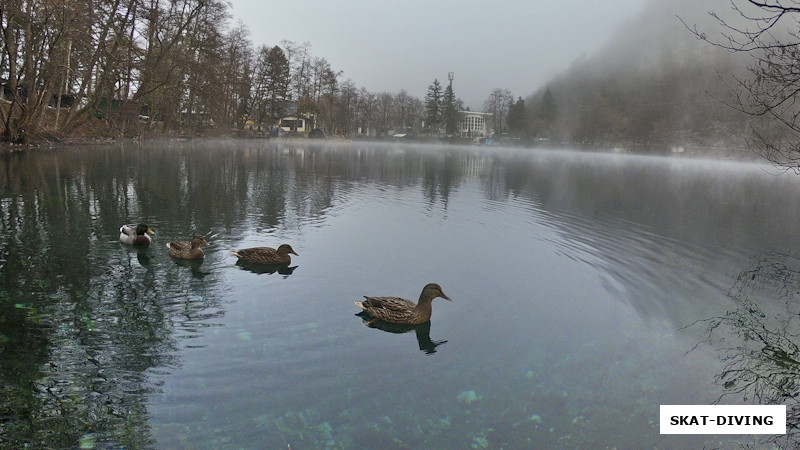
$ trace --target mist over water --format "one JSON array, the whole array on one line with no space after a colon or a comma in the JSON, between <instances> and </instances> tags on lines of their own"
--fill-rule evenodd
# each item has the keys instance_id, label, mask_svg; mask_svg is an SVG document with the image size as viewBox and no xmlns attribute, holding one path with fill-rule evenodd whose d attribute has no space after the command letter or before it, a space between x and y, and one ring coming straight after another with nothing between
<instances>
[{"instance_id":1,"label":"mist over water","mask_svg":"<svg viewBox=\"0 0 800 450\"><path fill-rule=\"evenodd\" d=\"M771 174L767 166L749 163L503 148L240 141L116 146L6 155L0 161L1 219L0 362L3 446L30 442L56 447L88 442L101 446L292 448L467 448L695 447L732 439L718 436L660 436L657 422L660 404L712 403L724 390L714 382L724 363L708 344L694 348L707 332L694 322L723 314L737 304L731 294L738 276L766 255L794 253L800 191L795 176ZM420 329L381 329L364 325L353 302L365 295L394 295L416 300L424 284L438 282L453 301L434 300L431 324ZM289 270L257 270L237 264L233 249L289 243L297 252ZM164 242L188 239L194 232L214 237L202 263L188 264L169 258ZM121 223L146 222L157 234L150 248L134 249L116 241ZM785 298L766 290L754 298L765 310L782 305Z\"/></svg>"}]
</instances>

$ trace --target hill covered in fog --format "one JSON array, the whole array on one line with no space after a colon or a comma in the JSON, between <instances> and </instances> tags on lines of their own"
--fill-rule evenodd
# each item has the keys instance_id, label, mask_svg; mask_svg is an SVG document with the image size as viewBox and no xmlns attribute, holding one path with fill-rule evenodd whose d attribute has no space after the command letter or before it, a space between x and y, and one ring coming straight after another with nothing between
<instances>
[{"instance_id":1,"label":"hill covered in fog","mask_svg":"<svg viewBox=\"0 0 800 450\"><path fill-rule=\"evenodd\" d=\"M666 2L656 0L650 2L639 17L621 29L616 37L600 53L577 61L566 71L553 79L525 100L529 118L528 134L549 137L554 140L597 145L620 146L642 150L664 151L672 148L743 147L749 118L723 103L731 97L730 86L734 76L746 76L747 56L735 55L698 39L688 31L680 19L691 25L719 32L719 27L708 14L710 7L719 13L726 12L724 2L697 2L690 0ZM557 110L551 121L541 120L542 100L549 89Z\"/></svg>"}]
</instances>

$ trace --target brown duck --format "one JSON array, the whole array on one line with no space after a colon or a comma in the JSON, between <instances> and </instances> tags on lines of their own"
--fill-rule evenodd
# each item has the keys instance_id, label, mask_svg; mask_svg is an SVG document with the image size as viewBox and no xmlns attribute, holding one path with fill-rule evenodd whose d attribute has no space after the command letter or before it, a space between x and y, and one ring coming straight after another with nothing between
<instances>
[{"instance_id":1,"label":"brown duck","mask_svg":"<svg viewBox=\"0 0 800 450\"><path fill-rule=\"evenodd\" d=\"M203 245L207 246L211 245L200 235L194 235L191 241L179 241L167 243L166 245L169 250L170 256L181 259L199 259L204 258L204 253L200 246Z\"/></svg>"},{"instance_id":2,"label":"brown duck","mask_svg":"<svg viewBox=\"0 0 800 450\"><path fill-rule=\"evenodd\" d=\"M438 297L448 300L452 300L442 292L442 288L436 283L430 283L424 287L416 304L410 300L398 297L372 297L364 296L365 301L356 301L355 304L361 308L368 314L374 318L372 322L379 320L399 324L415 325L424 323L430 320L432 312L432 303L433 299Z\"/></svg>"},{"instance_id":3,"label":"brown duck","mask_svg":"<svg viewBox=\"0 0 800 450\"><path fill-rule=\"evenodd\" d=\"M289 244L281 244L277 250L269 247L256 247L243 249L231 252L241 260L251 263L258 264L289 264L291 260L290 254L298 255Z\"/></svg>"}]
</instances>

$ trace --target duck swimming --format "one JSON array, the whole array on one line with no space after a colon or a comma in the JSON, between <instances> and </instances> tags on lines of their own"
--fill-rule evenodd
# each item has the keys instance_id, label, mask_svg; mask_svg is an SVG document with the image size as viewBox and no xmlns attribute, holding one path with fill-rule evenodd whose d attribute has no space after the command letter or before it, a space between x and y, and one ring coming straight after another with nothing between
<instances>
[{"instance_id":1,"label":"duck swimming","mask_svg":"<svg viewBox=\"0 0 800 450\"><path fill-rule=\"evenodd\" d=\"M268 247L256 247L243 249L231 252L241 260L251 263L258 264L291 264L291 259L290 254L298 255L289 244L282 244L276 249Z\"/></svg>"},{"instance_id":2,"label":"duck swimming","mask_svg":"<svg viewBox=\"0 0 800 450\"><path fill-rule=\"evenodd\" d=\"M187 259L191 260L204 258L204 253L200 246L202 245L209 246L210 244L205 240L203 236L198 235L194 235L191 241L179 241L167 243L166 245L169 250L170 256L181 259Z\"/></svg>"},{"instance_id":3,"label":"duck swimming","mask_svg":"<svg viewBox=\"0 0 800 450\"><path fill-rule=\"evenodd\" d=\"M365 300L355 302L362 310L374 318L372 322L379 320L399 324L415 325L424 323L430 320L432 313L432 303L433 299L438 297L449 301L451 299L443 293L442 289L437 283L430 283L424 287L416 304L413 301L398 297L372 297L364 296Z\"/></svg>"},{"instance_id":4,"label":"duck swimming","mask_svg":"<svg viewBox=\"0 0 800 450\"><path fill-rule=\"evenodd\" d=\"M132 245L149 245L152 241L150 235L156 234L145 224L141 223L137 225L128 224L130 225L122 225L119 230L120 234L119 239L121 243Z\"/></svg>"}]
</instances>

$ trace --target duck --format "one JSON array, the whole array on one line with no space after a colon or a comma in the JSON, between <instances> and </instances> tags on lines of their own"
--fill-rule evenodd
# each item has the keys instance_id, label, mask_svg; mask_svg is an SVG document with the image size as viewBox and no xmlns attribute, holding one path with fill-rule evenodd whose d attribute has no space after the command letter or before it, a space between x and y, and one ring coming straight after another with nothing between
<instances>
[{"instance_id":1,"label":"duck","mask_svg":"<svg viewBox=\"0 0 800 450\"><path fill-rule=\"evenodd\" d=\"M204 253L200 246L202 245L209 246L210 244L205 240L203 236L198 235L194 235L191 241L179 241L167 243L166 245L169 250L170 256L175 258L192 260L204 258Z\"/></svg>"},{"instance_id":2,"label":"duck","mask_svg":"<svg viewBox=\"0 0 800 450\"><path fill-rule=\"evenodd\" d=\"M149 245L152 241L150 236L155 234L152 229L150 229L148 225L141 223L137 225L129 224L122 225L119 230L120 234L119 238L120 242L131 245Z\"/></svg>"},{"instance_id":3,"label":"duck","mask_svg":"<svg viewBox=\"0 0 800 450\"><path fill-rule=\"evenodd\" d=\"M291 264L291 259L290 254L298 255L289 244L282 244L276 249L268 247L256 247L243 249L232 252L240 260L251 263L258 264Z\"/></svg>"},{"instance_id":4,"label":"duck","mask_svg":"<svg viewBox=\"0 0 800 450\"><path fill-rule=\"evenodd\" d=\"M355 305L374 318L369 322L382 321L398 324L417 325L430 321L432 313L432 302L434 298L442 298L451 302L451 300L437 283L430 283L425 285L416 304L410 300L398 297L374 297L364 296L365 301L355 301Z\"/></svg>"}]
</instances>

